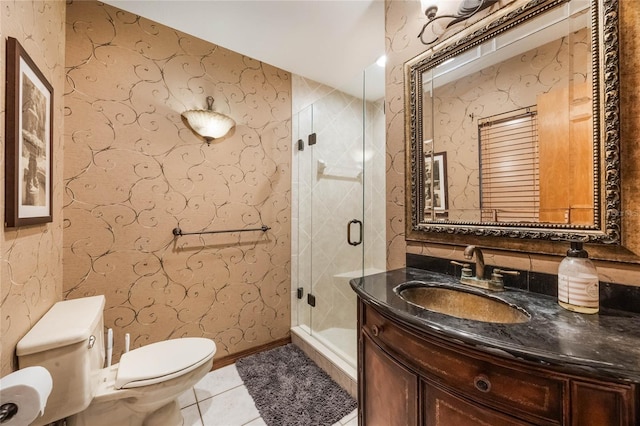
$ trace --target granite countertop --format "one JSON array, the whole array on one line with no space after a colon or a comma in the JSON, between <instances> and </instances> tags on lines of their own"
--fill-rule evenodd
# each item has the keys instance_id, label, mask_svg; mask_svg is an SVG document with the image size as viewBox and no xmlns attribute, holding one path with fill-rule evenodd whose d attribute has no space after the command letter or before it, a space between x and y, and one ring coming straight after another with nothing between
<instances>
[{"instance_id":1,"label":"granite countertop","mask_svg":"<svg viewBox=\"0 0 640 426\"><path fill-rule=\"evenodd\" d=\"M404 268L350 280L351 287L362 299L393 318L427 332L468 344L480 350L508 357L559 367L564 371L598 377L640 383L640 314L602 309L598 314L581 314L568 311L558 305L556 298L509 288L503 292L489 292L461 284L455 277L414 268ZM526 310L531 316L530 322L516 324L498 324L462 319L426 310L405 301L394 292L394 287L409 281L420 281L435 282L479 293L484 293Z\"/></svg>"}]
</instances>

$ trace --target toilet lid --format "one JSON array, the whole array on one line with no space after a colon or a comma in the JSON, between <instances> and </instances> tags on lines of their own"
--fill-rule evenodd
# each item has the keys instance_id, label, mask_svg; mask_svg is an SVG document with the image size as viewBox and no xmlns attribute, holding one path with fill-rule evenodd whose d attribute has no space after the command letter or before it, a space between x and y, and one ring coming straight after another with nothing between
<instances>
[{"instance_id":1,"label":"toilet lid","mask_svg":"<svg viewBox=\"0 0 640 426\"><path fill-rule=\"evenodd\" d=\"M115 384L116 389L132 388L154 384L182 375L197 368L210 360L215 353L216 349L215 343L211 340L206 338L179 338L150 344L123 354L120 360L117 372Z\"/></svg>"}]
</instances>

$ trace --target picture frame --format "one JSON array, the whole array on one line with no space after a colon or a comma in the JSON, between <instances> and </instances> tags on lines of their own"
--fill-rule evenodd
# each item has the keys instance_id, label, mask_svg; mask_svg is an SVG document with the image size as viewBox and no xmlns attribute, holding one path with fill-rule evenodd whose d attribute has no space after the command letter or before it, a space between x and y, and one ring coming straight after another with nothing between
<instances>
[{"instance_id":1,"label":"picture frame","mask_svg":"<svg viewBox=\"0 0 640 426\"><path fill-rule=\"evenodd\" d=\"M53 130L53 88L28 54L15 38L8 37L6 48L6 114L5 129L6 133L5 148L5 227L15 227L52 222Z\"/></svg>"},{"instance_id":2,"label":"picture frame","mask_svg":"<svg viewBox=\"0 0 640 426\"><path fill-rule=\"evenodd\" d=\"M431 153L425 154L425 214L432 209L438 217L443 217L448 215L447 171L446 152L433 153L433 161L431 161Z\"/></svg>"}]
</instances>

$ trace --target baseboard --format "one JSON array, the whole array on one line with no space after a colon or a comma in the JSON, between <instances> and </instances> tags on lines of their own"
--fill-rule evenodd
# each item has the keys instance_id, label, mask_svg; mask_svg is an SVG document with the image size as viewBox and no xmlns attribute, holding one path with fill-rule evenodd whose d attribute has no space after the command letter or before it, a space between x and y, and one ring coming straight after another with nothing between
<instances>
[{"instance_id":1,"label":"baseboard","mask_svg":"<svg viewBox=\"0 0 640 426\"><path fill-rule=\"evenodd\" d=\"M276 348L291 343L291 337L289 336L284 338L255 347L222 357L218 359L214 358L212 370L215 370L235 363L238 359L261 352Z\"/></svg>"}]
</instances>

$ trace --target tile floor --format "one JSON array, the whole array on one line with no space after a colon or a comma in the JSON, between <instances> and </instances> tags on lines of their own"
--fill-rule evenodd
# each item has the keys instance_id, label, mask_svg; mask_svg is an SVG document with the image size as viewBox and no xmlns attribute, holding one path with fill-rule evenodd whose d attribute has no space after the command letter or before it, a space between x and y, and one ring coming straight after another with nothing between
<instances>
[{"instance_id":1,"label":"tile floor","mask_svg":"<svg viewBox=\"0 0 640 426\"><path fill-rule=\"evenodd\" d=\"M229 365L209 373L190 390L184 393L179 399L184 419L184 426L257 426L266 425L262 419L255 405L234 365ZM357 426L357 411L355 410L333 425L335 426Z\"/></svg>"}]
</instances>

